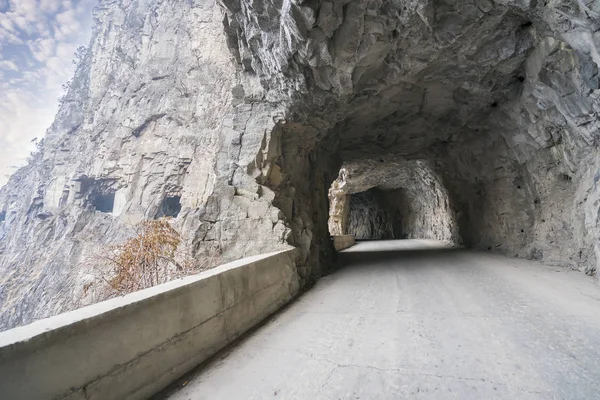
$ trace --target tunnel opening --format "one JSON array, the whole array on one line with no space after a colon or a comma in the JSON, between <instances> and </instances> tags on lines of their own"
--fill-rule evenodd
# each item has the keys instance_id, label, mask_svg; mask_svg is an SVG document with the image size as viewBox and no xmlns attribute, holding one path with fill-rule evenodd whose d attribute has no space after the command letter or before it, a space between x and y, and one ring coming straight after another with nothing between
<instances>
[{"instance_id":1,"label":"tunnel opening","mask_svg":"<svg viewBox=\"0 0 600 400\"><path fill-rule=\"evenodd\" d=\"M61 196L59 200L59 208L61 208L65 207L68 203L70 192L69 188L64 188L62 192Z\"/></svg>"},{"instance_id":2,"label":"tunnel opening","mask_svg":"<svg viewBox=\"0 0 600 400\"><path fill-rule=\"evenodd\" d=\"M91 194L90 203L95 210L102 213L112 213L114 209L115 201L115 192L109 192L107 193L96 193L92 195Z\"/></svg>"},{"instance_id":3,"label":"tunnel opening","mask_svg":"<svg viewBox=\"0 0 600 400\"><path fill-rule=\"evenodd\" d=\"M348 3L349 18L340 20L345 34L340 36L331 25L335 12L320 7L318 20L287 67L301 78L287 88L294 92L259 155L259 166L268 172L257 181L274 189L275 202L291 232L285 240L301 250L301 277L318 277L331 257L330 237L356 231L373 237L372 218L364 218L364 213L352 218L352 202L378 191L378 208L401 217L393 217L381 237L435 239L472 248L572 267L593 274L600 250L597 185L600 179L598 114L588 93L598 88L598 69L580 35L597 31L596 23L575 8L567 10L581 22L580 31L572 31L569 17L555 5L540 3L489 4L484 10L469 2L425 2L422 9L403 9L394 4L362 6L357 2ZM277 61L249 46L247 63L269 75ZM249 32L256 27L233 9L230 15ZM372 204L361 209L376 209ZM561 36L568 30L568 40Z\"/></svg>"},{"instance_id":4,"label":"tunnel opening","mask_svg":"<svg viewBox=\"0 0 600 400\"><path fill-rule=\"evenodd\" d=\"M182 207L181 200L181 196L177 195L172 196L166 196L163 200L160 208L156 216L156 218L168 217L175 218L178 216L181 211Z\"/></svg>"},{"instance_id":5,"label":"tunnel opening","mask_svg":"<svg viewBox=\"0 0 600 400\"><path fill-rule=\"evenodd\" d=\"M387 240L395 238L394 225L395 215L383 203L383 195L377 188L373 188L366 191L350 195L349 206L348 234L353 236L357 240Z\"/></svg>"},{"instance_id":6,"label":"tunnel opening","mask_svg":"<svg viewBox=\"0 0 600 400\"><path fill-rule=\"evenodd\" d=\"M450 195L439 175L428 161L420 160L386 160L379 158L346 162L329 189L329 217L328 224L329 234L333 236L352 235L357 240L424 239L432 239L454 245L462 244L457 218Z\"/></svg>"},{"instance_id":7,"label":"tunnel opening","mask_svg":"<svg viewBox=\"0 0 600 400\"><path fill-rule=\"evenodd\" d=\"M85 206L89 209L102 213L109 214L113 213L115 206L115 202L117 187L117 180L113 179L89 177L85 175L74 179L75 185L74 197L79 198L83 198ZM66 205L70 194L70 190L65 188L58 203L62 206Z\"/></svg>"}]
</instances>

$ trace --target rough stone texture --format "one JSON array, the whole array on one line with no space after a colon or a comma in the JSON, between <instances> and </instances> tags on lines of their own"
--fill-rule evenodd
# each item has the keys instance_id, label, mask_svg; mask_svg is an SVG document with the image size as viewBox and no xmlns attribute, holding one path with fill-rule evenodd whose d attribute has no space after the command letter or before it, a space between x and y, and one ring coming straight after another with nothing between
<instances>
[{"instance_id":1,"label":"rough stone texture","mask_svg":"<svg viewBox=\"0 0 600 400\"><path fill-rule=\"evenodd\" d=\"M394 238L394 232L393 225L395 218L391 211L381 204L380 193L372 189L371 190L351 195L349 203L350 214L349 217L348 234L352 235L357 239L374 239L378 240Z\"/></svg>"},{"instance_id":2,"label":"rough stone texture","mask_svg":"<svg viewBox=\"0 0 600 400\"><path fill-rule=\"evenodd\" d=\"M181 197L181 211L173 222L192 242L195 259L211 264L279 248L289 243L299 248L298 270L303 284L322 275L332 250L328 234L328 191L344 162L417 161L428 163L449 197L427 200L427 209L438 201L456 220L464 244L576 268L593 275L600 255L599 191L600 167L598 123L600 3L570 0L529 1L525 0L402 0L395 2L348 0L283 1L209 0L102 0L96 12L97 21L91 44L39 155L0 192L0 269L0 325L7 328L74 307L91 271L80 263L89 253L129 235L131 222L160 215L165 199ZM459 237L447 218L429 224L446 237ZM114 213L99 213L90 206L114 194ZM412 206L422 200L407 196Z\"/></svg>"},{"instance_id":3,"label":"rough stone texture","mask_svg":"<svg viewBox=\"0 0 600 400\"><path fill-rule=\"evenodd\" d=\"M333 244L336 251L340 251L351 247L355 245L356 243L354 236L350 235L342 235L338 236L334 236L332 237L333 241Z\"/></svg>"},{"instance_id":4,"label":"rough stone texture","mask_svg":"<svg viewBox=\"0 0 600 400\"><path fill-rule=\"evenodd\" d=\"M331 204L329 226L330 232L352 233L358 239L370 239L412 238L433 239L455 244L461 243L456 216L447 191L442 183L439 175L428 162L421 160L408 161L383 157L378 160L363 160L346 163L331 188L329 194Z\"/></svg>"}]
</instances>

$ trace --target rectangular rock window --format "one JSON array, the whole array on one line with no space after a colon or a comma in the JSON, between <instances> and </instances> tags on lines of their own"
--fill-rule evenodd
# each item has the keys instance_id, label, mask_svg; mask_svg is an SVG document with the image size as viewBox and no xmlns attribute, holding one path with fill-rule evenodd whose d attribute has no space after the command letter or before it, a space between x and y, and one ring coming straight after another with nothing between
<instances>
[{"instance_id":1,"label":"rectangular rock window","mask_svg":"<svg viewBox=\"0 0 600 400\"><path fill-rule=\"evenodd\" d=\"M91 203L95 210L100 212L107 213L112 213L114 209L115 199L115 194L113 191L112 193L96 194L90 199Z\"/></svg>"},{"instance_id":2,"label":"rectangular rock window","mask_svg":"<svg viewBox=\"0 0 600 400\"><path fill-rule=\"evenodd\" d=\"M67 205L68 197L69 199L70 190L68 189L64 189L62 193L61 197L59 201L59 207L63 207Z\"/></svg>"},{"instance_id":3,"label":"rectangular rock window","mask_svg":"<svg viewBox=\"0 0 600 400\"><path fill-rule=\"evenodd\" d=\"M182 208L181 203L181 196L172 196L164 198L162 205L157 217L171 217L176 218L179 214Z\"/></svg>"}]
</instances>

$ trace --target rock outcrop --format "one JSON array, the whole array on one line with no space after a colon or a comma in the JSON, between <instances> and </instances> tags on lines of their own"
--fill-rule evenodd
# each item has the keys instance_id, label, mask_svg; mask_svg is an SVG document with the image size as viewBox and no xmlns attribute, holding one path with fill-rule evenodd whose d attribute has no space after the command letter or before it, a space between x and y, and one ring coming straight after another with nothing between
<instances>
[{"instance_id":1,"label":"rock outcrop","mask_svg":"<svg viewBox=\"0 0 600 400\"><path fill-rule=\"evenodd\" d=\"M285 1L207 0L102 0L95 12L96 23L91 43L38 155L0 191L0 326L7 328L73 308L86 300L82 289L93 277L93 267L84 262L104 247L128 237L135 222L167 215L189 241L196 262L209 265L292 245L300 249L298 264L303 284L322 275L332 251L328 231L328 192L343 163L390 165L389 177L403 174L407 163L423 163L435 179L437 196L422 198L420 192L400 184L393 187L415 211L413 215L440 216L439 221L426 218L420 227L404 227L414 233L431 232L446 240L462 240L466 245L567 266L593 274L600 256L600 192L595 189L600 179L599 87L600 3L569 0L530 1L526 0L403 0L395 2L348 0ZM372 181L369 189L386 183Z\"/></svg>"}]
</instances>

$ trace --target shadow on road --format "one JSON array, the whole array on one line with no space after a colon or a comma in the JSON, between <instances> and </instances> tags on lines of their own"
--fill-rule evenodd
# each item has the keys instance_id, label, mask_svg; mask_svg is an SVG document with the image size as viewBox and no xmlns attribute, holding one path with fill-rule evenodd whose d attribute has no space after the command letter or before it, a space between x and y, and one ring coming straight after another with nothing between
<instances>
[{"instance_id":1,"label":"shadow on road","mask_svg":"<svg viewBox=\"0 0 600 400\"><path fill-rule=\"evenodd\" d=\"M421 258L425 257L433 259L438 258L445 258L465 249L461 247L451 247L447 245L435 243L424 245L415 241L407 240L398 240L394 241L363 241L359 242L353 247L345 251L339 252L337 256L337 268L341 267L358 264L386 262Z\"/></svg>"}]
</instances>

